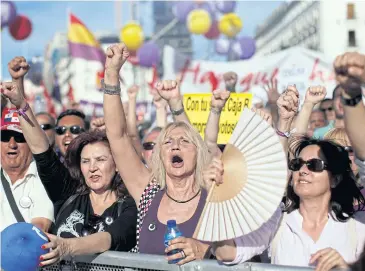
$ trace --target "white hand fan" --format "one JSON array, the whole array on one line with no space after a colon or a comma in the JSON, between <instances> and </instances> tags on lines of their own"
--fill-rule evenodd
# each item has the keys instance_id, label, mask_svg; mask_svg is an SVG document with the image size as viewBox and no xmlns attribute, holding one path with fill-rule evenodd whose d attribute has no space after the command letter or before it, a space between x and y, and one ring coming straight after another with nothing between
<instances>
[{"instance_id":1,"label":"white hand fan","mask_svg":"<svg viewBox=\"0 0 365 271\"><path fill-rule=\"evenodd\" d=\"M256 230L264 223L268 221L277 209L283 197L287 182L287 167L286 156L276 132L263 118L246 108L242 113L229 142L226 146L222 156L224 167L223 184L219 186L213 185L207 198L205 206L194 234L194 238L210 242L227 240L242 236Z\"/></svg>"}]
</instances>

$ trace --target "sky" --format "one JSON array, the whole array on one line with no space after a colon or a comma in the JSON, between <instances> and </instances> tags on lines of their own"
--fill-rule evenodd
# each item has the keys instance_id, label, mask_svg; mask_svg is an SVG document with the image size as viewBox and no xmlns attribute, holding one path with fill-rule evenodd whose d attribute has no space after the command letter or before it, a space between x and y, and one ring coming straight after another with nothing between
<instances>
[{"instance_id":1,"label":"sky","mask_svg":"<svg viewBox=\"0 0 365 271\"><path fill-rule=\"evenodd\" d=\"M15 1L18 14L26 15L32 22L33 29L31 34L25 41L16 41L10 35L7 28L1 30L1 78L9 78L7 70L7 64L13 57L22 55L29 59L33 56L39 56L43 55L45 47L56 32L67 32L67 15L69 10L88 26L87 27L93 32L105 32L119 34L122 25L131 20L131 15L130 2L124 1L117 4L111 1L42 1L38 2L32 1ZM238 1L236 12L242 20L244 25L240 35L250 36L254 36L256 26L271 14L283 1ZM153 34L153 23L151 1L139 1L138 5L139 21L142 26L146 36ZM207 48L212 48L214 44L203 36L197 36L193 35L193 42L194 58L198 59L206 56ZM115 14L117 13L117 7L120 15L121 25L117 25ZM213 55L212 59L220 60L222 59Z\"/></svg>"}]
</instances>

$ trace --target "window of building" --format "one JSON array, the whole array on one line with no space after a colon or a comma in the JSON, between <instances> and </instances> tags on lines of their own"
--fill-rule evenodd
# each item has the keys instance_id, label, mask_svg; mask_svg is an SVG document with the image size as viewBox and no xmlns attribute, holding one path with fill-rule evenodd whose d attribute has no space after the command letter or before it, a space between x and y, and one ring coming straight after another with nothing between
<instances>
[{"instance_id":1,"label":"window of building","mask_svg":"<svg viewBox=\"0 0 365 271\"><path fill-rule=\"evenodd\" d=\"M355 4L351 3L348 3L347 6L347 19L355 19Z\"/></svg>"},{"instance_id":2,"label":"window of building","mask_svg":"<svg viewBox=\"0 0 365 271\"><path fill-rule=\"evenodd\" d=\"M355 31L352 30L348 32L348 46L351 47L356 47L356 35Z\"/></svg>"}]
</instances>

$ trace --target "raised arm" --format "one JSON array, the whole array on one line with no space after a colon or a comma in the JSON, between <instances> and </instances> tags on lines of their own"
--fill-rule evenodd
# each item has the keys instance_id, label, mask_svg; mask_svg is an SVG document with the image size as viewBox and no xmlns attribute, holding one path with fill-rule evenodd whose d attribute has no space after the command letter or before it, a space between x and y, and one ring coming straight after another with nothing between
<instances>
[{"instance_id":1,"label":"raised arm","mask_svg":"<svg viewBox=\"0 0 365 271\"><path fill-rule=\"evenodd\" d=\"M295 116L298 111L299 103L299 93L295 86L288 86L287 90L284 91L280 96L277 102L278 109L279 115L279 120L277 126L277 133L280 137L281 144L282 144L285 152L289 151L288 150L288 138L290 135L290 130L291 124Z\"/></svg>"},{"instance_id":2,"label":"raised arm","mask_svg":"<svg viewBox=\"0 0 365 271\"><path fill-rule=\"evenodd\" d=\"M153 95L153 103L156 109L156 125L159 127L164 128L167 124L167 113L166 109L167 103L156 91Z\"/></svg>"},{"instance_id":3,"label":"raised arm","mask_svg":"<svg viewBox=\"0 0 365 271\"><path fill-rule=\"evenodd\" d=\"M218 89L218 90L213 91L211 100L210 111L205 131L204 139L209 149L210 153L214 156L218 156L222 153L217 144L219 129L219 123L222 110L224 106L230 95L230 92L227 90L222 90Z\"/></svg>"},{"instance_id":4,"label":"raised arm","mask_svg":"<svg viewBox=\"0 0 365 271\"><path fill-rule=\"evenodd\" d=\"M264 89L267 93L268 98L268 102L270 109L270 111L274 125L274 127L276 127L278 123L279 116L278 115L278 111L277 102L280 96L279 92L278 91L278 83L277 79L272 78L270 82L267 83L264 87Z\"/></svg>"},{"instance_id":5,"label":"raised arm","mask_svg":"<svg viewBox=\"0 0 365 271\"><path fill-rule=\"evenodd\" d=\"M365 106L361 99L361 95L365 96L365 55L357 53L346 53L337 57L334 63L336 74L336 78L344 90L342 94L342 102L344 106L345 116L345 128L348 136L352 144L352 146L358 159L365 161ZM353 103L351 104L351 99Z\"/></svg>"},{"instance_id":6,"label":"raised arm","mask_svg":"<svg viewBox=\"0 0 365 271\"><path fill-rule=\"evenodd\" d=\"M305 99L302 107L300 111L296 120L295 125L296 133L301 134L306 134L308 130L309 121L311 113L315 105L322 101L326 96L327 92L326 93L326 88L322 86L316 86L314 87L309 87L306 92Z\"/></svg>"},{"instance_id":7,"label":"raised arm","mask_svg":"<svg viewBox=\"0 0 365 271\"><path fill-rule=\"evenodd\" d=\"M112 153L120 174L129 192L138 206L141 196L149 181L150 175L149 170L145 167L137 153L136 153L130 138L127 132L127 125L125 115L120 96L120 90L119 73L123 65L129 56L129 52L124 44L110 46L107 50L106 55L107 55L105 67L104 88L104 98L103 102L104 110L104 116L106 128L106 132L111 148Z\"/></svg>"},{"instance_id":8,"label":"raised arm","mask_svg":"<svg viewBox=\"0 0 365 271\"><path fill-rule=\"evenodd\" d=\"M137 127L136 112L137 105L136 101L139 88L137 85L132 85L134 86L129 87L127 91L128 97L128 104L127 125L127 132L132 141L132 143L137 153L142 160L142 150L143 150Z\"/></svg>"},{"instance_id":9,"label":"raised arm","mask_svg":"<svg viewBox=\"0 0 365 271\"><path fill-rule=\"evenodd\" d=\"M180 90L179 82L174 80L167 80L159 82L158 82L156 86L156 90L157 90L159 95L165 100L166 100L169 106L174 119L174 121L178 121L185 122L190 124L189 118L188 117L185 112L183 104L183 99Z\"/></svg>"}]
</instances>

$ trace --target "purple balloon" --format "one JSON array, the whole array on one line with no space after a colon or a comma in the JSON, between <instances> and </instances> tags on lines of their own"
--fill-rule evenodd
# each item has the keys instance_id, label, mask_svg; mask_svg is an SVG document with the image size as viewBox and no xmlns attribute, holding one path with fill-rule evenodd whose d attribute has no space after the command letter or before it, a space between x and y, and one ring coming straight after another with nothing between
<instances>
[{"instance_id":1,"label":"purple balloon","mask_svg":"<svg viewBox=\"0 0 365 271\"><path fill-rule=\"evenodd\" d=\"M255 40L249 37L240 37L233 43L231 49L236 57L243 60L243 59L247 59L251 58L254 54L256 50L256 47Z\"/></svg>"},{"instance_id":2,"label":"purple balloon","mask_svg":"<svg viewBox=\"0 0 365 271\"><path fill-rule=\"evenodd\" d=\"M179 1L181 2L176 2L176 3L173 8L173 13L174 15L180 22L185 23L188 15L195 7L195 3L191 1Z\"/></svg>"},{"instance_id":3,"label":"purple balloon","mask_svg":"<svg viewBox=\"0 0 365 271\"><path fill-rule=\"evenodd\" d=\"M2 28L7 26L9 25L15 20L16 16L16 8L14 3L10 1L1 1L1 26Z\"/></svg>"},{"instance_id":4,"label":"purple balloon","mask_svg":"<svg viewBox=\"0 0 365 271\"><path fill-rule=\"evenodd\" d=\"M220 38L220 39L215 40L215 49L216 53L222 55L226 55L228 52L231 46L230 41L228 39L224 39Z\"/></svg>"},{"instance_id":5,"label":"purple balloon","mask_svg":"<svg viewBox=\"0 0 365 271\"><path fill-rule=\"evenodd\" d=\"M138 61L139 65L145 67L149 68L153 66L158 64L160 59L160 50L157 44L152 41L149 41L145 43L138 49L137 54Z\"/></svg>"},{"instance_id":6,"label":"purple balloon","mask_svg":"<svg viewBox=\"0 0 365 271\"><path fill-rule=\"evenodd\" d=\"M213 4L209 2L204 2L206 3L203 3L196 8L201 9L203 9L207 11L210 15L212 20L214 20L216 17L216 10Z\"/></svg>"},{"instance_id":7,"label":"purple balloon","mask_svg":"<svg viewBox=\"0 0 365 271\"><path fill-rule=\"evenodd\" d=\"M222 13L230 13L234 11L236 6L236 1L219 1L215 4L217 9Z\"/></svg>"}]
</instances>

